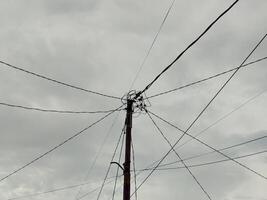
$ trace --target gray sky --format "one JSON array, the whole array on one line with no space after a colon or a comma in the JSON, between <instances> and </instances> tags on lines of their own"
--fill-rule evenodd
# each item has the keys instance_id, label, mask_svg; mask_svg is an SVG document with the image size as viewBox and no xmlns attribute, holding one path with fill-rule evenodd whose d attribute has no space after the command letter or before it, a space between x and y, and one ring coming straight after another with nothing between
<instances>
[{"instance_id":1,"label":"gray sky","mask_svg":"<svg viewBox=\"0 0 267 200\"><path fill-rule=\"evenodd\" d=\"M106 94L121 97L127 93L170 4L172 0L145 0L141 1L111 0L0 0L0 60L61 81ZM0 199L4 200L86 182L89 183L80 190L80 196L100 186L104 177L124 122L125 111L112 115L80 136L38 161L0 183ZM186 84L238 66L266 33L267 0L242 0L231 10L191 49L146 92L148 96ZM267 76L266 59L240 70L223 91L192 128L188 133L195 135L235 109L242 107L203 133L200 139L219 149L255 138L267 135L267 91ZM100 118L104 114L66 114L46 113L7 107L0 105L0 178L5 176L84 128ZM140 91L191 42L224 10L234 1L228 0L176 0L174 5L133 88ZM0 63L0 102L46 109L89 111L113 109L121 105L120 100L107 98L62 86L15 70ZM193 173L213 199L222 200L267 200L266 181L231 161L213 165L191 168ZM183 129L187 128L193 120L228 78L228 74L185 89L151 99L151 110ZM156 171L138 191L138 199L208 199L185 168L165 171ZM146 114L134 115L133 130L133 138L135 149L136 168L140 170L161 157L170 148L157 131ZM265 150L267 149L267 138L255 142L225 151L230 156L234 157ZM238 160L243 164L262 174L267 176L267 158L266 153ZM75 188L24 199L41 200L74 200L80 188ZM178 150L183 158L210 151L207 147L192 141ZM155 120L173 144L181 133L160 121ZM222 159L222 156L214 153L197 159L186 161L188 165L197 164ZM265 40L250 58L249 62L266 56L267 42ZM111 199L113 185L109 184L104 189L100 199ZM119 179L116 199L121 199L121 179ZM176 161L176 156L171 153L164 163ZM86 178L87 172L99 151L98 159ZM84 199L97 199L97 191L85 197ZM148 172L144 172L136 179L139 185ZM109 176L114 176L117 167L113 165ZM185 137L181 143L189 139ZM255 98L244 105L249 99ZM170 167L183 165L177 164Z\"/></svg>"}]
</instances>

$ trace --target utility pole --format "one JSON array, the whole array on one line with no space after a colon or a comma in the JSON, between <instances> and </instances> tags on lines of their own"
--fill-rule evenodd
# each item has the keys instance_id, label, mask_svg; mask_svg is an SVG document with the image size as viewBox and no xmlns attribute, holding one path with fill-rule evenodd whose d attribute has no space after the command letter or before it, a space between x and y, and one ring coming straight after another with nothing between
<instances>
[{"instance_id":1,"label":"utility pole","mask_svg":"<svg viewBox=\"0 0 267 200\"><path fill-rule=\"evenodd\" d=\"M130 168L131 160L131 141L132 143L131 135L132 123L133 105L134 100L130 99L127 99L127 105L126 122L125 120L126 126L126 133L125 131L126 136L125 141L126 139L125 146L125 158L123 174L124 176L123 198L123 200L130 200L130 192L131 184L130 186L131 180Z\"/></svg>"}]
</instances>

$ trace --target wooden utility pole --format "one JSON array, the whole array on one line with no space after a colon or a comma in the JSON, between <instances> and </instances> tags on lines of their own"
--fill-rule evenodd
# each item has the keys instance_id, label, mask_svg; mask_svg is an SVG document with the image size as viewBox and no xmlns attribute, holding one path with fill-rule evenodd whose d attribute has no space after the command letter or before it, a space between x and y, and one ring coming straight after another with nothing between
<instances>
[{"instance_id":1,"label":"wooden utility pole","mask_svg":"<svg viewBox=\"0 0 267 200\"><path fill-rule=\"evenodd\" d=\"M131 136L132 122L133 104L133 100L131 99L127 99L127 105L126 124L126 130L125 135L126 133L125 152L125 158L123 175L124 175L124 179L123 196L123 200L130 200L130 192L131 184L130 186L131 178L130 170L131 158Z\"/></svg>"}]
</instances>

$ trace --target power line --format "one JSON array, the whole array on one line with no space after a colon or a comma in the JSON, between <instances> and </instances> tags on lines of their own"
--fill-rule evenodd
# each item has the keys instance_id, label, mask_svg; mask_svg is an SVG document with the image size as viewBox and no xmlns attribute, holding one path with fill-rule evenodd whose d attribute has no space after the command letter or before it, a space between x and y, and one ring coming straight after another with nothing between
<instances>
[{"instance_id":1,"label":"power line","mask_svg":"<svg viewBox=\"0 0 267 200\"><path fill-rule=\"evenodd\" d=\"M254 100L258 97L266 92L267 90L263 90L265 91L262 91L249 99L237 107L235 109L224 115L213 123L211 124L207 127L201 131L197 134L194 136L197 137L201 135L209 129L220 122L221 121L225 119L235 112L240 109L247 104ZM190 139L186 141L180 145L179 144L179 148L183 146L194 139L190 138L188 138Z\"/></svg>"},{"instance_id":2,"label":"power line","mask_svg":"<svg viewBox=\"0 0 267 200\"><path fill-rule=\"evenodd\" d=\"M112 194L112 200L114 200L115 196L116 189L118 177L119 177L119 172L120 168L118 165L117 167L115 179L115 181ZM119 157L118 163L120 163L122 155L123 147L124 144L124 140L125 134L123 134L121 145L119 156Z\"/></svg>"},{"instance_id":3,"label":"power line","mask_svg":"<svg viewBox=\"0 0 267 200\"><path fill-rule=\"evenodd\" d=\"M159 166L172 150L179 142L185 135L189 135L188 136L193 138L201 143L217 152L226 157L229 159L231 159L230 157L221 152L207 144L196 138L188 133L188 132L199 118L201 117L204 112L215 99L224 88L229 82L237 72L240 68L247 60L258 47L265 38L267 35L266 33L264 36L257 44L249 54L240 65L234 72L227 80L222 86L208 103L197 116L185 131L173 125L169 122L165 120L164 121L170 125L174 127L183 133L175 143L172 147L162 158L158 163L156 166L156 168ZM252 172L265 179L267 179L267 178L254 170L253 170L248 167L237 161L232 159L235 162L241 166ZM148 175L141 183L138 187L137 190L143 185L154 172L156 170L152 170ZM234 5L237 1L229 7L228 10ZM159 119L163 120L162 118ZM224 14L226 12L225 10Z\"/></svg>"},{"instance_id":4,"label":"power line","mask_svg":"<svg viewBox=\"0 0 267 200\"><path fill-rule=\"evenodd\" d=\"M132 88L138 77L150 53L158 37L158 36L160 33L167 18L168 17L171 10L176 0L172 0L172 1L165 15L155 36L143 60L135 77L131 85L131 89Z\"/></svg>"},{"instance_id":5,"label":"power line","mask_svg":"<svg viewBox=\"0 0 267 200\"><path fill-rule=\"evenodd\" d=\"M73 135L57 145L52 148L44 153L40 155L31 161L17 169L11 173L1 178L0 181L1 182L6 179L22 170L28 166L32 164L40 159L44 157L50 153L54 151L58 148L62 146L71 140L75 138L83 133L87 130L100 122L106 118L110 115L116 111L112 111L99 119L85 128ZM118 108L119 110L123 105Z\"/></svg>"},{"instance_id":6,"label":"power line","mask_svg":"<svg viewBox=\"0 0 267 200\"><path fill-rule=\"evenodd\" d=\"M118 118L120 113L118 112L113 121L105 136L103 141L100 146L96 154L96 155L93 160L87 172L86 173L84 180L85 181L87 180L93 169L94 168L97 161L101 152L102 152L104 146L114 126ZM75 197L75 200L77 200L79 195L80 195L82 188L82 186L81 186L78 191Z\"/></svg>"},{"instance_id":7,"label":"power line","mask_svg":"<svg viewBox=\"0 0 267 200\"><path fill-rule=\"evenodd\" d=\"M219 151L223 151L231 149L237 147L244 145L264 139L267 137L267 135L266 135L264 136L263 136L256 138L246 141L233 145L219 149L217 150ZM216 152L217 151L212 151L208 152L196 155L182 159L185 161L191 160L193 159L202 157ZM179 162L181 161L175 161L173 162L172 162L160 165L158 166L161 167L168 166Z\"/></svg>"},{"instance_id":8,"label":"power line","mask_svg":"<svg viewBox=\"0 0 267 200\"><path fill-rule=\"evenodd\" d=\"M35 107L30 107L26 106L18 105L2 102L0 102L0 105L9 107L22 109L27 110L37 111L51 113L69 114L95 114L108 113L114 111L119 111L123 109L102 110L96 111L78 111L64 110L46 109L39 108Z\"/></svg>"},{"instance_id":9,"label":"power line","mask_svg":"<svg viewBox=\"0 0 267 200\"><path fill-rule=\"evenodd\" d=\"M211 165L224 162L231 161L231 159L223 159L215 161L201 163L197 164L188 165L189 168L191 168L205 166ZM267 153L267 150L262 150L264 151L260 151L253 153L243 155L234 157L231 158L233 159L239 159L253 156L265 153ZM156 170L160 171L163 170L163 171L168 170L181 169L186 168L182 166L180 167L167 167L157 168ZM136 170L139 171L144 171L151 170L154 168L144 168L146 169Z\"/></svg>"},{"instance_id":10,"label":"power line","mask_svg":"<svg viewBox=\"0 0 267 200\"><path fill-rule=\"evenodd\" d=\"M136 171L135 156L135 152L133 143L133 139L131 137L132 152L133 167L134 177L134 184L135 190L137 190L137 176ZM135 193L135 200L139 199L137 198L138 196L136 191Z\"/></svg>"},{"instance_id":11,"label":"power line","mask_svg":"<svg viewBox=\"0 0 267 200\"><path fill-rule=\"evenodd\" d=\"M137 97L139 96L151 87L157 79L171 67L183 54L195 44L198 40L204 36L213 25L224 15L240 0L237 0L232 4L211 23L198 37L183 50L168 66L163 69L161 73L156 76L152 81L152 82L147 85L138 95Z\"/></svg>"},{"instance_id":12,"label":"power line","mask_svg":"<svg viewBox=\"0 0 267 200\"><path fill-rule=\"evenodd\" d=\"M227 158L231 160L237 164L248 170L262 178L266 180L267 180L267 177L266 177L258 172L237 161L235 160L234 159L211 146L199 139L195 137L183 130L166 120L159 116L154 113L153 113L149 111L150 113L151 114L164 122L176 129L182 132L188 136L192 138L202 144L216 152ZM173 145L173 149L177 143L177 142ZM167 155L168 155L170 151L169 150L168 154L164 154ZM166 156L165 157L166 159Z\"/></svg>"},{"instance_id":13,"label":"power line","mask_svg":"<svg viewBox=\"0 0 267 200\"><path fill-rule=\"evenodd\" d=\"M89 93L96 94L94 95L99 95L105 97L116 99L118 99L120 100L121 98L115 96L103 94L103 93L98 92L86 89L76 86L60 81L57 80L52 78L47 77L47 76L36 73L22 68L8 63L0 60L0 63L5 65L16 70L18 70L28 74L30 74L37 77L53 82L61 85L75 89Z\"/></svg>"},{"instance_id":14,"label":"power line","mask_svg":"<svg viewBox=\"0 0 267 200\"><path fill-rule=\"evenodd\" d=\"M104 187L106 181L108 177L109 172L111 167L111 165L115 157L117 149L118 149L119 144L122 137L123 136L124 136L125 127L125 123L123 127L117 143L114 151L109 165L107 170L103 181L97 197L97 200L99 200L100 197L102 193L102 191Z\"/></svg>"},{"instance_id":15,"label":"power line","mask_svg":"<svg viewBox=\"0 0 267 200\"><path fill-rule=\"evenodd\" d=\"M211 200L211 198L207 191L206 191L202 185L196 177L188 167L184 161L181 157L173 147L173 146L168 139L163 133L162 131L151 116L147 110L146 111L146 112L156 128L160 133L161 135L171 148L174 153L175 153L179 160L184 166L195 181L204 193L208 198L209 199ZM158 167L154 168L157 169L157 168ZM136 191L138 190L136 189L135 189Z\"/></svg>"},{"instance_id":16,"label":"power line","mask_svg":"<svg viewBox=\"0 0 267 200\"><path fill-rule=\"evenodd\" d=\"M77 184L69 186L57 188L57 189L50 190L43 192L36 193L23 196L16 197L7 199L8 200L13 200L37 196L49 193L53 193L56 192L70 189L86 185L87 185L92 182L90 181L91 182L86 182L81 184ZM230 146L219 149L219 151L224 151L222 150L230 149L236 147L253 142L266 138L267 136L263 136L261 137L255 138L247 141ZM174 162L168 163L160 165L156 170L168 170L184 168L185 167L165 167L174 164L181 161L176 161ZM203 163L192 165L188 165L188 167L195 167L209 165L218 163L223 162L230 161L230 159L223 159L221 160ZM267 152L267 150L257 152L243 155L239 156L233 157L233 159L239 159L265 153ZM205 153L189 157L183 159L184 161L191 160L195 158L198 158L205 155L213 153L215 151L213 151ZM141 172L146 171L154 169L150 167L145 167L147 168L136 170L138 173L137 177ZM99 187L94 190L100 189L100 185ZM110 179L115 177L111 177L107 179ZM119 177L123 175L119 175L118 177ZM107 184L111 182L107 182L106 184ZM113 182L113 181L114 180L110 181Z\"/></svg>"},{"instance_id":17,"label":"power line","mask_svg":"<svg viewBox=\"0 0 267 200\"><path fill-rule=\"evenodd\" d=\"M85 183L79 184L63 187L59 188L50 190L43 192L36 193L22 196L20 196L6 199L9 200L13 200L26 198L38 196L46 194L53 193L66 190L71 189L73 189L84 185L88 185L90 183L89 182Z\"/></svg>"},{"instance_id":18,"label":"power line","mask_svg":"<svg viewBox=\"0 0 267 200\"><path fill-rule=\"evenodd\" d=\"M191 86L204 82L209 80L220 76L228 73L233 71L237 69L239 67L235 67L235 68L230 69L226 71L213 75L202 79L185 85L169 90L147 97L147 99L149 99L160 96L166 94L183 89L188 87ZM267 59L267 57L263 57L263 58L258 59L248 63L241 66L240 68L243 68L256 63L264 60Z\"/></svg>"},{"instance_id":19,"label":"power line","mask_svg":"<svg viewBox=\"0 0 267 200\"><path fill-rule=\"evenodd\" d=\"M197 137L204 133L209 129L213 127L220 122L228 117L232 114L240 109L244 106L246 105L257 98L258 97L266 92L267 90L264 90L254 96L250 98L237 107L233 110L227 113L204 129L196 134L195 137ZM177 149L182 147L193 140L193 138L189 138L188 140L181 144L175 149ZM258 138L257 138L251 141L252 142L262 138L262 137ZM236 145L238 146L244 144L242 143L240 144ZM159 161L160 160L154 162L154 163ZM224 149L220 149L218 150L222 150ZM263 139L265 137L264 135ZM249 140L248 143L250 142ZM162 166L164 165L159 165ZM213 150L212 152L214 152ZM209 154L208 152L207 154ZM185 158L184 160L186 160Z\"/></svg>"}]
</instances>

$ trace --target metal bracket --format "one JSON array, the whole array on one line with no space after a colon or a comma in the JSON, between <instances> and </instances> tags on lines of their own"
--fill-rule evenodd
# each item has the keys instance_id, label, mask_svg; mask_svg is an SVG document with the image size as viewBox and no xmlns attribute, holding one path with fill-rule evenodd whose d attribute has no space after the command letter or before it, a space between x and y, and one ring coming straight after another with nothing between
<instances>
[{"instance_id":1,"label":"metal bracket","mask_svg":"<svg viewBox=\"0 0 267 200\"><path fill-rule=\"evenodd\" d=\"M117 162L112 162L109 164L115 164L118 165L124 172L124 168Z\"/></svg>"}]
</instances>

